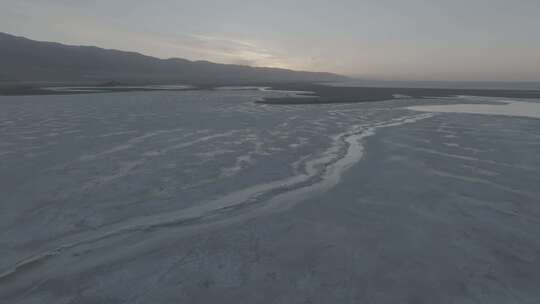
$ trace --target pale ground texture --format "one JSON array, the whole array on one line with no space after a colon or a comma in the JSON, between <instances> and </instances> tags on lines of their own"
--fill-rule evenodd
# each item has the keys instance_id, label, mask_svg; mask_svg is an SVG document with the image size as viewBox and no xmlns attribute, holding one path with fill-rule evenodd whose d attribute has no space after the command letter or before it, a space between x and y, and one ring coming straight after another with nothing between
<instances>
[{"instance_id":1,"label":"pale ground texture","mask_svg":"<svg viewBox=\"0 0 540 304\"><path fill-rule=\"evenodd\" d=\"M224 89L211 91L110 93L56 96L0 97L0 303L435 303L540 304L540 120L535 118L461 113L435 113L449 108L406 108L411 106L480 103L493 108L499 99L464 97L418 100L406 98L372 103L320 105L265 105L253 103L264 96L282 97L293 93Z\"/></svg>"}]
</instances>

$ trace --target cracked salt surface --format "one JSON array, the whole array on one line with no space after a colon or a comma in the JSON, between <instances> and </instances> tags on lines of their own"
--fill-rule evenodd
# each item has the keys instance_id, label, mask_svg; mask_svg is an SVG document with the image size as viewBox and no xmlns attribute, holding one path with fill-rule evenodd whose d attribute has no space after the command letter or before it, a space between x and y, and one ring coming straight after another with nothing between
<instances>
[{"instance_id":1,"label":"cracked salt surface","mask_svg":"<svg viewBox=\"0 0 540 304\"><path fill-rule=\"evenodd\" d=\"M384 102L335 105L272 106L253 103L259 98L291 94L247 88L234 90L19 97L0 97L0 295L0 303L101 303L105 302L160 303L234 303L239 297L253 303L386 303L391 295L395 302L466 303L471 299L486 299L480 302L533 303L538 296L538 234L540 162L538 155L539 121L485 115L473 120L464 115L439 115L432 113L416 113L403 109L403 104L418 105L422 100L406 99ZM47 134L60 133L52 143Z\"/></svg>"}]
</instances>

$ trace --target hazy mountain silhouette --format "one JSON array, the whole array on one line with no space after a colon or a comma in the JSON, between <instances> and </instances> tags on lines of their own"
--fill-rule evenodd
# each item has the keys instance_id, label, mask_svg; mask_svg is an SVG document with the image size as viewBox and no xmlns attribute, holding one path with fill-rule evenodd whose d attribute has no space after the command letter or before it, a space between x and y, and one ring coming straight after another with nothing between
<instances>
[{"instance_id":1,"label":"hazy mountain silhouette","mask_svg":"<svg viewBox=\"0 0 540 304\"><path fill-rule=\"evenodd\" d=\"M346 77L330 73L302 72L283 69L254 67L226 64L219 64L206 61L192 61L177 58L167 59L161 59L144 55L138 53L106 49L90 46L73 46L57 43L36 41L3 33L0 33L0 81L107 81L130 82L184 82L189 83L234 82L245 82L338 81L346 79Z\"/></svg>"}]
</instances>

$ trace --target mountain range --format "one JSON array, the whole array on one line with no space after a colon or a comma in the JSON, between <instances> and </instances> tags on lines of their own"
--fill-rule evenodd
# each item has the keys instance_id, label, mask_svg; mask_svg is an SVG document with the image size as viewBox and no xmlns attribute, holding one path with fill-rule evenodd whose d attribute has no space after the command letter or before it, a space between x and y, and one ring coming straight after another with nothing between
<instances>
[{"instance_id":1,"label":"mountain range","mask_svg":"<svg viewBox=\"0 0 540 304\"><path fill-rule=\"evenodd\" d=\"M206 61L192 61L178 58L162 59L149 56L134 52L107 49L91 46L74 46L51 42L45 42L37 41L0 32L0 82L98 82L159 83L173 82L192 83L236 83L269 82L310 82L343 81L348 77L330 73L296 71L276 68L254 67L239 65L214 63Z\"/></svg>"}]
</instances>

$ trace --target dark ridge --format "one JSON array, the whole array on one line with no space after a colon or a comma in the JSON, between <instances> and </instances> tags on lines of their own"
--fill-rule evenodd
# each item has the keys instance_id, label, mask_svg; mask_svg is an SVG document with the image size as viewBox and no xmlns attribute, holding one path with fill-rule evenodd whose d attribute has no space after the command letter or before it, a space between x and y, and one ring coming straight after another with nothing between
<instances>
[{"instance_id":1,"label":"dark ridge","mask_svg":"<svg viewBox=\"0 0 540 304\"><path fill-rule=\"evenodd\" d=\"M329 73L294 71L285 69L252 67L239 65L221 64L204 61L191 61L179 58L161 59L148 56L133 52L105 49L92 46L71 46L58 43L36 41L3 33L0 34L0 83L43 82L83 82L87 83L118 82L134 84L141 83L201 83L224 82L303 82L342 81L348 78L340 75Z\"/></svg>"}]
</instances>

